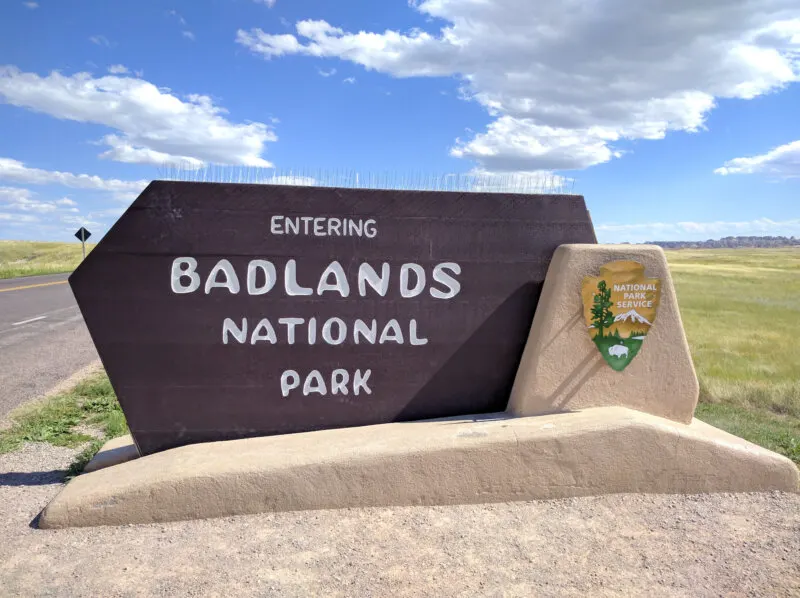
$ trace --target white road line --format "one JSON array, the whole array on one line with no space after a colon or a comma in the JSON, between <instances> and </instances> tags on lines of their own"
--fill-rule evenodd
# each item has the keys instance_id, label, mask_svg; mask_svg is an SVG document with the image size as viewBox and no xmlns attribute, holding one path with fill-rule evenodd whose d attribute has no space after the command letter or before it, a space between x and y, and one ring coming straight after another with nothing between
<instances>
[{"instance_id":1,"label":"white road line","mask_svg":"<svg viewBox=\"0 0 800 598\"><path fill-rule=\"evenodd\" d=\"M13 326L17 326L26 324L45 319L48 316L40 316L38 317L10 324Z\"/></svg>"},{"instance_id":2,"label":"white road line","mask_svg":"<svg viewBox=\"0 0 800 598\"><path fill-rule=\"evenodd\" d=\"M4 329L0 329L0 334L20 330L17 326L30 322L39 320L58 313L70 310L77 310L79 306L75 305L65 307L47 312L43 315L34 319L16 323L14 324L9 324L13 327ZM66 322L70 322L74 320L74 316L64 320L56 321L55 326ZM79 319L80 315L77 316Z\"/></svg>"}]
</instances>

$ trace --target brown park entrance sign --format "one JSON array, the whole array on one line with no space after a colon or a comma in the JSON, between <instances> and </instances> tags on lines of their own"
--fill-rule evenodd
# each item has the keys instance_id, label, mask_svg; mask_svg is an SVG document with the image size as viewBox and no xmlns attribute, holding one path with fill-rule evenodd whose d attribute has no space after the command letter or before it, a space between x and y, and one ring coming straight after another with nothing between
<instances>
[{"instance_id":1,"label":"brown park entrance sign","mask_svg":"<svg viewBox=\"0 0 800 598\"><path fill-rule=\"evenodd\" d=\"M487 412L504 411L550 260L557 246L566 243L597 243L589 215L581 196L379 190L153 181L70 277L70 284L142 455L190 443Z\"/></svg>"}]
</instances>

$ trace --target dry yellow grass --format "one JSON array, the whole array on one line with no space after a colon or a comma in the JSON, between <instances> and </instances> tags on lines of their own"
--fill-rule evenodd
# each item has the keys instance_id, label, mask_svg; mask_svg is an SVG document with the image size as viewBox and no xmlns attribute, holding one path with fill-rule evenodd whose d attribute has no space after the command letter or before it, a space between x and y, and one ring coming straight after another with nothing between
<instances>
[{"instance_id":1,"label":"dry yellow grass","mask_svg":"<svg viewBox=\"0 0 800 598\"><path fill-rule=\"evenodd\" d=\"M14 241L0 241L0 279L13 278L23 276L69 272L73 271L81 261L82 257L81 244L77 241L73 243ZM96 245L86 243L87 254Z\"/></svg>"}]
</instances>

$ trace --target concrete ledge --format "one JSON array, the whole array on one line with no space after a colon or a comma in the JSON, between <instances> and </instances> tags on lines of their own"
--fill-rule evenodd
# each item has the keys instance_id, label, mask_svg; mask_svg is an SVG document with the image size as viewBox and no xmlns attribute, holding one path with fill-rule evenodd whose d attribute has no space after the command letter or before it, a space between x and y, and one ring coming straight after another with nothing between
<instances>
[{"instance_id":1,"label":"concrete ledge","mask_svg":"<svg viewBox=\"0 0 800 598\"><path fill-rule=\"evenodd\" d=\"M126 435L108 441L84 468L83 473L88 473L102 469L138 458L139 454L131 435Z\"/></svg>"},{"instance_id":2,"label":"concrete ledge","mask_svg":"<svg viewBox=\"0 0 800 598\"><path fill-rule=\"evenodd\" d=\"M428 505L496 502L629 492L680 493L798 490L798 470L790 460L695 420L686 425L622 407L601 407L578 412L519 418L502 415L399 423L192 445L165 451L77 477L46 507L39 522L42 528L149 523L276 511L402 505Z\"/></svg>"}]
</instances>

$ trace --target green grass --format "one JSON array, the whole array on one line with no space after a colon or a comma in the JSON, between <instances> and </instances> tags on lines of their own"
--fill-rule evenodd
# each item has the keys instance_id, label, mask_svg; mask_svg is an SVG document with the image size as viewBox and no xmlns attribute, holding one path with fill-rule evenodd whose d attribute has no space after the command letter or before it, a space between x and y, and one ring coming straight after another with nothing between
<instances>
[{"instance_id":1,"label":"green grass","mask_svg":"<svg viewBox=\"0 0 800 598\"><path fill-rule=\"evenodd\" d=\"M4 279L25 276L71 272L75 269L82 259L81 242L69 243L14 241L0 241L0 279ZM93 248L94 244L86 243L87 254Z\"/></svg>"},{"instance_id":2,"label":"green grass","mask_svg":"<svg viewBox=\"0 0 800 598\"><path fill-rule=\"evenodd\" d=\"M100 373L79 384L69 391L19 409L10 415L11 426L0 432L0 454L16 450L25 442L46 442L56 446L75 447L86 445L70 468L70 475L78 474L106 440L126 434L128 430L126 422L106 373ZM85 433L91 430L97 435Z\"/></svg>"},{"instance_id":3,"label":"green grass","mask_svg":"<svg viewBox=\"0 0 800 598\"><path fill-rule=\"evenodd\" d=\"M705 422L761 446L790 458L800 465L800 419L787 417L782 418L768 412L744 408L726 404L701 402L696 409L695 416Z\"/></svg>"},{"instance_id":4,"label":"green grass","mask_svg":"<svg viewBox=\"0 0 800 598\"><path fill-rule=\"evenodd\" d=\"M667 252L686 332L701 385L701 403L697 411L698 418L751 441L786 455L799 462L797 444L800 440L800 248L779 249L685 250Z\"/></svg>"}]
</instances>

